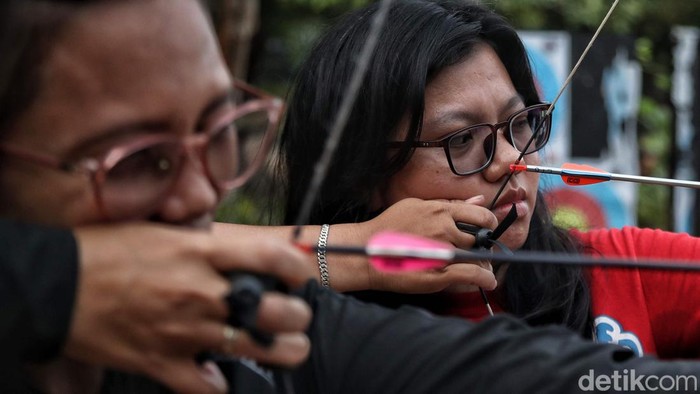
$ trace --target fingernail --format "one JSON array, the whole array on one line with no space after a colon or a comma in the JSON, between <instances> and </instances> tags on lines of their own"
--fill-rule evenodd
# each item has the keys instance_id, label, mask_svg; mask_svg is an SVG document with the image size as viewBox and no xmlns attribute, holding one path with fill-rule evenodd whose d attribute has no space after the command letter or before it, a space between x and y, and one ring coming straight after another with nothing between
<instances>
[{"instance_id":1,"label":"fingernail","mask_svg":"<svg viewBox=\"0 0 700 394\"><path fill-rule=\"evenodd\" d=\"M476 204L484 201L485 199L483 195L476 195L464 201L467 203L469 203Z\"/></svg>"},{"instance_id":2,"label":"fingernail","mask_svg":"<svg viewBox=\"0 0 700 394\"><path fill-rule=\"evenodd\" d=\"M220 392L224 393L228 392L228 386L227 382L225 378L217 366L211 361L206 361L201 367L201 374L203 378Z\"/></svg>"},{"instance_id":3,"label":"fingernail","mask_svg":"<svg viewBox=\"0 0 700 394\"><path fill-rule=\"evenodd\" d=\"M308 303L303 300L299 298L294 297L290 299L289 308L293 310L293 311L297 317L298 321L304 321L305 323L303 329L304 331L312 319L312 312L310 307Z\"/></svg>"}]
</instances>

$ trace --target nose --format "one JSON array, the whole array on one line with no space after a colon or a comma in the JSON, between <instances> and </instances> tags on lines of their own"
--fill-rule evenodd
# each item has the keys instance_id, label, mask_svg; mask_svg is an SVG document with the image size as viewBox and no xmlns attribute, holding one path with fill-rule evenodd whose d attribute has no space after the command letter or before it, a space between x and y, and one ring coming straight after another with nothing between
<instances>
[{"instance_id":1,"label":"nose","mask_svg":"<svg viewBox=\"0 0 700 394\"><path fill-rule=\"evenodd\" d=\"M209 225L213 219L214 212L221 198L221 194L212 183L204 170L200 160L193 151L187 153L180 175L175 185L160 207L158 218L165 222L176 224L186 224L191 223L198 226Z\"/></svg>"},{"instance_id":2,"label":"nose","mask_svg":"<svg viewBox=\"0 0 700 394\"><path fill-rule=\"evenodd\" d=\"M496 134L497 141L493 158L491 164L483 171L483 175L486 180L494 183L510 172L510 165L514 163L518 158L520 154L505 136L506 131L505 128L500 128Z\"/></svg>"}]
</instances>

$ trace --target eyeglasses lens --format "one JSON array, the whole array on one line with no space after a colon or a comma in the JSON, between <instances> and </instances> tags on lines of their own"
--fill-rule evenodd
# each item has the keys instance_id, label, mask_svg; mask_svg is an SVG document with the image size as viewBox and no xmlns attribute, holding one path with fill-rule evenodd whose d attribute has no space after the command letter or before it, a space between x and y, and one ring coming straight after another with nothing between
<instances>
[{"instance_id":1,"label":"eyeglasses lens","mask_svg":"<svg viewBox=\"0 0 700 394\"><path fill-rule=\"evenodd\" d=\"M546 112L546 108L542 107L537 107L520 113L513 118L510 123L510 132L513 145L521 152L527 147L525 154L533 153L539 150L545 145L548 140L550 131L549 116L545 116ZM527 146L528 143L532 137L533 133L537 133L532 142Z\"/></svg>"},{"instance_id":2,"label":"eyeglasses lens","mask_svg":"<svg viewBox=\"0 0 700 394\"><path fill-rule=\"evenodd\" d=\"M464 173L476 170L485 166L491 156L494 147L491 127L485 126L475 126L467 129L453 136L448 142L449 152L452 164L457 172Z\"/></svg>"},{"instance_id":3,"label":"eyeglasses lens","mask_svg":"<svg viewBox=\"0 0 700 394\"><path fill-rule=\"evenodd\" d=\"M450 159L455 170L460 174L467 174L477 172L485 167L493 156L495 149L494 133L490 127L485 125L468 128L450 138L448 145ZM509 134L508 138L515 148L520 152L525 148L533 134L538 133L528 147L525 154L529 154L540 150L548 141L550 130L550 117L545 115L547 107L536 107L515 114L509 123Z\"/></svg>"},{"instance_id":4,"label":"eyeglasses lens","mask_svg":"<svg viewBox=\"0 0 700 394\"><path fill-rule=\"evenodd\" d=\"M136 217L141 214L144 207L151 207L153 203L161 199L163 194L168 190L178 176L184 157L183 146L176 141L160 141L144 146L129 153L116 162L104 176L101 190L103 202L111 217L126 218Z\"/></svg>"}]
</instances>

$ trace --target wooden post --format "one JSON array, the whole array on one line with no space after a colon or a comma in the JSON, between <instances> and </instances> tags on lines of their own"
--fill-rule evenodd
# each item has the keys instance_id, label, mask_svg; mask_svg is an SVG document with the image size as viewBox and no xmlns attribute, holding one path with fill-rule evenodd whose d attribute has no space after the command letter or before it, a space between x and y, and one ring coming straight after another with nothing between
<instances>
[{"instance_id":1,"label":"wooden post","mask_svg":"<svg viewBox=\"0 0 700 394\"><path fill-rule=\"evenodd\" d=\"M217 29L223 52L224 57L231 70L232 76L242 79L246 79L248 71L252 41L259 28L260 22L260 9L259 0L219 0L218 8Z\"/></svg>"}]
</instances>

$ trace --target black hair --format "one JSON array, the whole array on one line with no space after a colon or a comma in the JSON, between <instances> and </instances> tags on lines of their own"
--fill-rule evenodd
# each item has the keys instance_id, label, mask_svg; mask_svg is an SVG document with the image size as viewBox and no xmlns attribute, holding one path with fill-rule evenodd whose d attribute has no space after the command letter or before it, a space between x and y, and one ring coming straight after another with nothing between
<instances>
[{"instance_id":1,"label":"black hair","mask_svg":"<svg viewBox=\"0 0 700 394\"><path fill-rule=\"evenodd\" d=\"M515 88L527 105L538 103L539 99L524 46L511 25L496 13L484 7L464 1L403 0L394 3L336 153L308 221L313 224L355 222L369 220L376 215L371 206L373 193L409 160L413 151L407 144L388 160L386 142L392 138L401 120L408 116L407 141L417 140L420 135L426 86L440 71L469 57L477 43L487 43L493 48L506 68ZM280 173L286 173L286 202L285 223L293 224L310 181L314 166L323 149L332 118L336 114L354 68L356 59L367 37L372 18L379 6L375 3L346 16L321 38L300 70L289 103L287 118L282 132ZM507 271L504 290L507 310L534 324L559 323L583 333L589 325L590 295L580 268L561 266L513 265ZM554 226L541 194L534 210L529 235L522 249L577 253L580 246L567 232Z\"/></svg>"}]
</instances>

